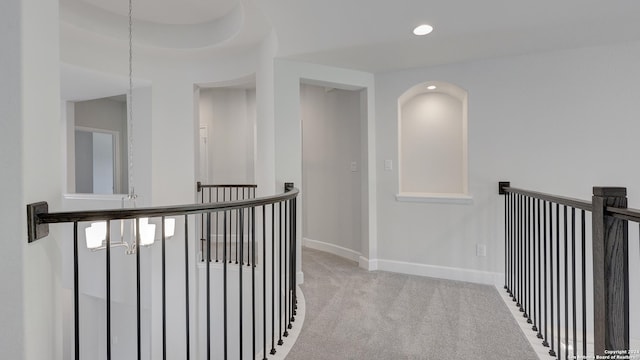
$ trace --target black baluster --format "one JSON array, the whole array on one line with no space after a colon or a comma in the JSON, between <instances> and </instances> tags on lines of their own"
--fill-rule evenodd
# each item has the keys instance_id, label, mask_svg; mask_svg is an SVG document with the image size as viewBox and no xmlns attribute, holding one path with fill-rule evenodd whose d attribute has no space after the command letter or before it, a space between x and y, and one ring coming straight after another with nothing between
<instances>
[{"instance_id":1,"label":"black baluster","mask_svg":"<svg viewBox=\"0 0 640 360\"><path fill-rule=\"evenodd\" d=\"M165 241L166 237L165 230L165 216L162 216L161 219L161 271L162 283L161 285L162 297L162 345L163 359L166 360L166 254Z\"/></svg>"},{"instance_id":2,"label":"black baluster","mask_svg":"<svg viewBox=\"0 0 640 360\"><path fill-rule=\"evenodd\" d=\"M243 233L241 246L244 247L245 242L244 241L244 233L245 235L244 228L245 224L244 221L240 221L241 225L243 228L242 233ZM246 188L242 187L242 199L245 200L246 198ZM248 264L249 266L249 261L248 254L249 256L249 251L248 247L246 252L242 251L244 252L242 253L247 255L246 264ZM245 261L244 257L241 257L241 261L244 266ZM244 216L244 210L242 210L243 214L243 218ZM249 244L246 245L249 246ZM247 225L248 227L248 222Z\"/></svg>"},{"instance_id":3,"label":"black baluster","mask_svg":"<svg viewBox=\"0 0 640 360\"><path fill-rule=\"evenodd\" d=\"M575 236L575 208L571 208L571 231L572 253L572 296L573 312L572 316L573 324L573 357L576 358L577 350L577 321L576 317L577 313L576 304L576 252L575 245L576 247Z\"/></svg>"},{"instance_id":4,"label":"black baluster","mask_svg":"<svg viewBox=\"0 0 640 360\"><path fill-rule=\"evenodd\" d=\"M291 322L295 322L295 315L297 315L297 294L296 290L297 284L297 275L296 271L297 257L297 246L296 242L297 240L296 233L297 229L296 216L297 199L293 197L292 202L292 230L293 234L292 239L292 255L293 259L292 264L292 286L293 308L293 315L291 318Z\"/></svg>"},{"instance_id":5,"label":"black baluster","mask_svg":"<svg viewBox=\"0 0 640 360\"><path fill-rule=\"evenodd\" d=\"M281 322L282 316L282 223L283 219L282 212L282 202L279 202L279 244L278 248L279 262L279 273L278 277L279 281L279 287L278 296L279 310L278 314L279 314L278 320L279 328L279 336L278 345L283 345L282 334L282 320Z\"/></svg>"},{"instance_id":6,"label":"black baluster","mask_svg":"<svg viewBox=\"0 0 640 360\"><path fill-rule=\"evenodd\" d=\"M284 248L284 254L285 262L284 267L285 271L284 277L285 293L285 297L284 301L285 305L283 320L285 327L283 334L284 337L288 337L289 334L287 326L289 317L290 305L289 300L290 296L289 289L289 284L290 280L289 275L290 274L288 270L289 248L287 239L285 239ZM290 232L289 234L289 242L290 240ZM288 204L290 200L286 203ZM286 217L288 218L288 214ZM290 206L289 209L290 212Z\"/></svg>"},{"instance_id":7,"label":"black baluster","mask_svg":"<svg viewBox=\"0 0 640 360\"><path fill-rule=\"evenodd\" d=\"M263 233L263 255L262 259L263 267L263 360L267 360L266 343L266 303L266 266L266 206L263 204L262 209L263 217L262 215Z\"/></svg>"},{"instance_id":8,"label":"black baluster","mask_svg":"<svg viewBox=\"0 0 640 360\"><path fill-rule=\"evenodd\" d=\"M239 259L239 254L240 240L238 234L239 236L239 226L237 214L236 213L235 221L236 241L236 243L235 264L240 264ZM239 190L236 186L236 200L239 200Z\"/></svg>"},{"instance_id":9,"label":"black baluster","mask_svg":"<svg viewBox=\"0 0 640 360\"><path fill-rule=\"evenodd\" d=\"M251 257L251 249L252 245L251 238L251 232L252 216L251 211L248 207L247 211L247 215L248 219L247 224L247 265L249 266L253 266L253 260ZM250 190L249 188L249 192L250 194Z\"/></svg>"},{"instance_id":10,"label":"black baluster","mask_svg":"<svg viewBox=\"0 0 640 360\"><path fill-rule=\"evenodd\" d=\"M215 253L216 261L217 263L219 260L219 217L220 213L218 210L216 213L216 222L215 243L216 249ZM219 201L219 188L217 187L215 188L216 194L216 203L220 202ZM211 189L209 193L210 195L211 193Z\"/></svg>"},{"instance_id":11,"label":"black baluster","mask_svg":"<svg viewBox=\"0 0 640 360\"><path fill-rule=\"evenodd\" d=\"M186 322L186 359L189 360L190 358L190 308L189 279L189 253L188 238L189 240L188 231L188 215L184 215L184 225L185 229L184 238L185 270L185 288Z\"/></svg>"},{"instance_id":12,"label":"black baluster","mask_svg":"<svg viewBox=\"0 0 640 360\"><path fill-rule=\"evenodd\" d=\"M508 252L509 248L508 244L509 240L508 229L508 194L505 194L504 199L504 219L505 227L504 234L505 243L504 247L505 255L504 253L505 269L505 281L504 289L509 293L508 280Z\"/></svg>"},{"instance_id":13,"label":"black baluster","mask_svg":"<svg viewBox=\"0 0 640 360\"><path fill-rule=\"evenodd\" d=\"M536 236L537 238L536 228L535 223L536 225L536 199L532 199L531 218L532 238L531 242L532 246L532 275L533 279L532 288L532 311L531 309L532 317L532 329L534 332L538 332L537 325L537 315L536 311L537 307L536 298L537 269L536 265Z\"/></svg>"},{"instance_id":14,"label":"black baluster","mask_svg":"<svg viewBox=\"0 0 640 360\"><path fill-rule=\"evenodd\" d=\"M560 305L561 297L560 281L561 279L560 275L561 271L560 266L561 266L560 255L560 245L561 241L560 234L560 209L559 204L556 204L556 240L557 238L556 247L556 263L557 269L556 273L557 293L557 334L557 355L560 360L561 356L561 324L561 303Z\"/></svg>"},{"instance_id":15,"label":"black baluster","mask_svg":"<svg viewBox=\"0 0 640 360\"><path fill-rule=\"evenodd\" d=\"M211 360L211 326L210 322L211 318L211 312L210 308L211 304L210 274L211 258L211 214L209 211L207 214L207 224L206 247L207 251L206 252L206 326L207 338L206 342L207 346L207 360Z\"/></svg>"},{"instance_id":16,"label":"black baluster","mask_svg":"<svg viewBox=\"0 0 640 360\"><path fill-rule=\"evenodd\" d=\"M141 305L141 288L140 249L140 235L139 218L135 218L135 223L136 233L135 235L136 239L135 243L136 263L136 313L137 335L137 359L141 360Z\"/></svg>"},{"instance_id":17,"label":"black baluster","mask_svg":"<svg viewBox=\"0 0 640 360\"><path fill-rule=\"evenodd\" d=\"M565 317L564 321L565 327L565 359L568 359L569 351L568 349L569 345L568 334L569 327L568 316L569 316L568 301L569 296L568 291L568 226L568 220L567 207L565 204L564 209L564 273L564 303L565 307L564 309Z\"/></svg>"},{"instance_id":18,"label":"black baluster","mask_svg":"<svg viewBox=\"0 0 640 360\"><path fill-rule=\"evenodd\" d=\"M223 358L226 360L228 352L228 336L227 332L228 328L227 299L227 264L228 266L226 248L227 238L231 244L231 236L227 237L227 232L227 231L231 232L231 228L227 229L227 210L223 214L223 243L225 244L223 254ZM229 211L229 217L231 217L231 213ZM228 257L231 257L230 253Z\"/></svg>"},{"instance_id":19,"label":"black baluster","mask_svg":"<svg viewBox=\"0 0 640 360\"><path fill-rule=\"evenodd\" d=\"M516 258L515 245L515 196L509 192L508 194L510 201L510 254L509 258L510 262L510 286L509 293L511 298L515 300L515 270L514 259Z\"/></svg>"},{"instance_id":20,"label":"black baluster","mask_svg":"<svg viewBox=\"0 0 640 360\"><path fill-rule=\"evenodd\" d=\"M550 346L547 340L548 317L547 308L548 304L547 289L547 267L548 269L547 260L548 256L547 245L547 202L543 200L543 247L544 259L543 263L544 269L543 273L544 277L544 296L543 294L544 302L544 332L542 346L546 347Z\"/></svg>"},{"instance_id":21,"label":"black baluster","mask_svg":"<svg viewBox=\"0 0 640 360\"><path fill-rule=\"evenodd\" d=\"M529 273L528 269L529 263L528 255L529 241L529 225L528 214L529 216L528 207L528 197L524 197L523 220L523 255L524 253L523 262L523 295L521 303L523 304L523 317L528 319L528 314L527 312L529 304Z\"/></svg>"},{"instance_id":22,"label":"black baluster","mask_svg":"<svg viewBox=\"0 0 640 360\"><path fill-rule=\"evenodd\" d=\"M78 232L78 222L76 221L73 226L74 242L74 310L74 336L75 360L80 360L80 355L79 318L79 275Z\"/></svg>"},{"instance_id":23,"label":"black baluster","mask_svg":"<svg viewBox=\"0 0 640 360\"><path fill-rule=\"evenodd\" d=\"M271 286L272 299L271 326L271 335L272 341L270 354L272 355L276 354L275 343L275 270L274 266L275 262L275 204L270 205L272 209L271 216L271 240L272 246L271 273L272 277Z\"/></svg>"},{"instance_id":24,"label":"black baluster","mask_svg":"<svg viewBox=\"0 0 640 360\"><path fill-rule=\"evenodd\" d=\"M537 316L538 320L537 339L543 339L542 330L542 300L541 298L542 294L541 285L542 281L541 276L541 243L542 239L541 230L541 218L540 220L541 212L541 203L540 199L537 199L537 243L538 247L537 250L538 258L538 262L537 266L538 272L537 277L538 275L538 292L537 290L538 298L538 309Z\"/></svg>"},{"instance_id":25,"label":"black baluster","mask_svg":"<svg viewBox=\"0 0 640 360\"><path fill-rule=\"evenodd\" d=\"M518 293L516 306L519 307L519 312L524 312L523 303L523 279L524 281L523 272L523 259L524 261L523 252L522 220L523 214L523 206L522 195L518 193L518 226L517 230L518 242Z\"/></svg>"},{"instance_id":26,"label":"black baluster","mask_svg":"<svg viewBox=\"0 0 640 360\"><path fill-rule=\"evenodd\" d=\"M581 210L581 246L582 286L582 329L583 351L583 355L586 359L587 351L587 328L586 299L586 239L585 210Z\"/></svg>"},{"instance_id":27,"label":"black baluster","mask_svg":"<svg viewBox=\"0 0 640 360\"><path fill-rule=\"evenodd\" d=\"M243 281L242 276L244 271L241 265L238 266L239 280L239 355L240 353L239 359L243 359ZM237 212L238 221L240 222L239 231L240 229L240 239L244 239L244 223L243 225L244 217L244 209L238 209ZM243 259L243 247L241 244L240 249L240 259Z\"/></svg>"},{"instance_id":28,"label":"black baluster","mask_svg":"<svg viewBox=\"0 0 640 360\"><path fill-rule=\"evenodd\" d=\"M227 211L223 211L223 222L224 220L223 229L226 229L227 229L227 216L226 218ZM226 187L222 187L223 197L223 202L226 202ZM231 244L229 241L229 247L228 251L229 257L229 262L231 262L231 253L232 247L231 249ZM225 240L223 243L224 248L223 253L227 254L227 244ZM223 255L224 259L222 260L226 262L227 256ZM225 234L222 236L226 236L226 231L227 230L223 230L225 231ZM231 201L231 192L229 200ZM229 222L229 227L231 226Z\"/></svg>"},{"instance_id":29,"label":"black baluster","mask_svg":"<svg viewBox=\"0 0 640 360\"><path fill-rule=\"evenodd\" d=\"M106 221L106 340L107 360L111 360L111 292L110 269L111 261L110 259L111 255L111 240L110 221Z\"/></svg>"},{"instance_id":30,"label":"black baluster","mask_svg":"<svg viewBox=\"0 0 640 360\"><path fill-rule=\"evenodd\" d=\"M554 342L555 337L554 336L554 275L553 268L554 270L553 253L553 205L551 202L549 205L549 228L550 250L549 258L550 262L550 326L550 339L551 341L549 353L552 356L556 356ZM555 241L558 241L557 237ZM557 227L557 220L556 225Z\"/></svg>"},{"instance_id":31,"label":"black baluster","mask_svg":"<svg viewBox=\"0 0 640 360\"><path fill-rule=\"evenodd\" d=\"M201 224L200 243L200 253L201 261L204 262L204 245L205 241L204 234L204 213L200 214L201 219L200 224ZM204 203L204 192L202 189L201 194L201 203ZM199 188L198 186L198 190L201 190L200 186Z\"/></svg>"},{"instance_id":32,"label":"black baluster","mask_svg":"<svg viewBox=\"0 0 640 360\"><path fill-rule=\"evenodd\" d=\"M252 358L255 358L256 354L256 314L255 281L256 253L255 255L255 207L251 207L251 241L253 244L251 251L252 262L251 267L252 296Z\"/></svg>"}]
</instances>

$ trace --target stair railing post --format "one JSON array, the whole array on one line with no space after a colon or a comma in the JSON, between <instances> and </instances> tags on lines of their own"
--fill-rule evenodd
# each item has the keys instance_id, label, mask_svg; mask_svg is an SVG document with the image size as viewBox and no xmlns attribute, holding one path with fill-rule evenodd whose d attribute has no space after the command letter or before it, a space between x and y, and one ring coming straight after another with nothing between
<instances>
[{"instance_id":1,"label":"stair railing post","mask_svg":"<svg viewBox=\"0 0 640 360\"><path fill-rule=\"evenodd\" d=\"M627 208L626 188L614 187L593 187L593 218L592 222L593 230L593 267L594 317L594 349L595 355L605 355L605 351L622 350L629 350L629 291L628 246L628 225L626 220L617 219L606 215L606 208L610 206L621 208Z\"/></svg>"}]
</instances>

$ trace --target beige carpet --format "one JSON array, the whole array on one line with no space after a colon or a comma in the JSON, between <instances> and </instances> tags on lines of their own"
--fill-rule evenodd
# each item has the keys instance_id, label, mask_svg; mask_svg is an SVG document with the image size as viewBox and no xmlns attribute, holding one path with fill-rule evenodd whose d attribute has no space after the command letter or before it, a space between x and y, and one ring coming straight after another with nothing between
<instances>
[{"instance_id":1,"label":"beige carpet","mask_svg":"<svg viewBox=\"0 0 640 360\"><path fill-rule=\"evenodd\" d=\"M302 287L306 300L306 319L300 336L287 357L291 360L342 359L504 359L533 360L537 357L514 320L494 287L474 284L383 272L368 272L357 267L356 263L323 252L303 248L303 267L305 282Z\"/></svg>"}]
</instances>

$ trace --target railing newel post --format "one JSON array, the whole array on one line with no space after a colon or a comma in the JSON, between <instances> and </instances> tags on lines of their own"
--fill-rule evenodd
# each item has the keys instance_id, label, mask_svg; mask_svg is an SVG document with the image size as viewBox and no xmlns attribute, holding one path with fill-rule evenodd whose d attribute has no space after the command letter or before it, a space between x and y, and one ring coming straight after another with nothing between
<instances>
[{"instance_id":1,"label":"railing newel post","mask_svg":"<svg viewBox=\"0 0 640 360\"><path fill-rule=\"evenodd\" d=\"M594 324L594 349L595 355L605 355L605 351L620 350L629 350L629 286L628 263L628 225L626 220L618 219L607 215L606 207L627 208L626 188L616 187L593 187L593 208L592 215L593 239L592 243L593 263Z\"/></svg>"}]
</instances>

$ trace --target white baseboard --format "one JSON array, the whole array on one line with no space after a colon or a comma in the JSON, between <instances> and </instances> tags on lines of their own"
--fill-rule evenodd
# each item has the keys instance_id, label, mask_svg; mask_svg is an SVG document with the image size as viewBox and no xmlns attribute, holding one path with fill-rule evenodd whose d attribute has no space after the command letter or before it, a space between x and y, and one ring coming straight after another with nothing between
<instances>
[{"instance_id":1,"label":"white baseboard","mask_svg":"<svg viewBox=\"0 0 640 360\"><path fill-rule=\"evenodd\" d=\"M457 268L398 261L377 259L373 261L377 270L401 273L406 274L424 276L443 279L460 281L499 286L503 281L503 274L499 273Z\"/></svg>"},{"instance_id":2,"label":"white baseboard","mask_svg":"<svg viewBox=\"0 0 640 360\"><path fill-rule=\"evenodd\" d=\"M371 271L379 270L406 274L424 276L436 278L492 285L501 285L505 274L499 273L449 267L380 259L369 259L363 256L358 252L340 246L306 238L303 238L302 246L333 254L340 257L357 262L361 268Z\"/></svg>"},{"instance_id":3,"label":"white baseboard","mask_svg":"<svg viewBox=\"0 0 640 360\"><path fill-rule=\"evenodd\" d=\"M310 239L306 238L303 238L302 246L314 249L333 254L340 257L360 263L361 254L359 252L336 245L320 241Z\"/></svg>"},{"instance_id":4,"label":"white baseboard","mask_svg":"<svg viewBox=\"0 0 640 360\"><path fill-rule=\"evenodd\" d=\"M369 271L373 271L378 270L378 265L377 260L370 260L364 256L360 256L358 261L359 263L359 267Z\"/></svg>"}]
</instances>

